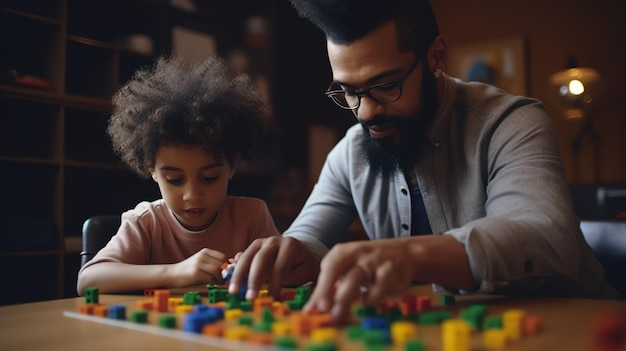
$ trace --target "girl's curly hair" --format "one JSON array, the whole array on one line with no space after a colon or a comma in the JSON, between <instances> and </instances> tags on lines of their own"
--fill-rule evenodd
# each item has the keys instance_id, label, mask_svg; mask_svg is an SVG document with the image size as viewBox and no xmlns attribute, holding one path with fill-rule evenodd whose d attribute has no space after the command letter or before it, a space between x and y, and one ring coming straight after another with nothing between
<instances>
[{"instance_id":1,"label":"girl's curly hair","mask_svg":"<svg viewBox=\"0 0 626 351\"><path fill-rule=\"evenodd\" d=\"M232 165L237 158L250 159L252 150L261 135L263 115L266 111L262 97L246 75L235 75L223 60L215 56L196 66L188 66L178 57L160 57L151 69L144 68L137 71L131 80L122 87L113 97L113 111L107 131L112 141L113 149L131 169L144 178L150 177L150 170L154 167L157 149L162 145L200 145L217 157L223 157Z\"/></svg>"}]
</instances>

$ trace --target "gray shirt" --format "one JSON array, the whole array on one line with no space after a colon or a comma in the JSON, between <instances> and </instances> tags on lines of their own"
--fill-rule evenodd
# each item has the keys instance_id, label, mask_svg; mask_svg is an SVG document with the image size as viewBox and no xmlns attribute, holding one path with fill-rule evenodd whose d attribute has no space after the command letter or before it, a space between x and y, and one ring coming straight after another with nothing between
<instances>
[{"instance_id":1,"label":"gray shirt","mask_svg":"<svg viewBox=\"0 0 626 351\"><path fill-rule=\"evenodd\" d=\"M489 85L463 82L445 75L445 96L429 133L430 147L425 148L414 170L424 201L430 224L435 235L450 235L465 246L473 276L480 284L479 293L532 294L585 297L618 298L619 294L605 283L602 268L582 235L563 176L563 170L556 133L543 105L535 99L510 95ZM411 236L411 212L410 188L403 173L387 180L380 177L370 169L365 159L362 127L357 124L351 128L328 155L316 185L299 215L283 235L295 237L307 245L315 255L323 257L331 247L342 240L349 226L358 215L369 238L376 239ZM471 292L451 290L457 293Z\"/></svg>"}]
</instances>

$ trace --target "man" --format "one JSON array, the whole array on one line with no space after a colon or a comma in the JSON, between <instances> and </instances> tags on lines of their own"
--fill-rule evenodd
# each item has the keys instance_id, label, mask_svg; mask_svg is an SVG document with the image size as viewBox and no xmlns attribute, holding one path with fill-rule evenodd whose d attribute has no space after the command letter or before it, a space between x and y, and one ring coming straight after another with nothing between
<instances>
[{"instance_id":1,"label":"man","mask_svg":"<svg viewBox=\"0 0 626 351\"><path fill-rule=\"evenodd\" d=\"M312 21L326 34L328 56L334 79L326 94L338 105L353 112L359 123L350 128L328 156L317 183L300 214L281 238L258 239L240 257L229 289L237 292L248 274L248 298L252 298L264 282L275 295L282 284L318 283L305 308L331 312L336 321L346 316L353 301L361 296L365 304L376 304L390 294L403 291L414 281L432 283L435 288L457 293L530 294L606 298L618 298L618 294L604 280L603 271L580 232L564 179L556 135L543 105L537 100L508 94L489 85L463 82L444 74L447 51L444 39L440 34L428 0L342 0L332 1L290 0L300 15ZM371 241L340 243L346 230L357 215Z\"/></svg>"}]
</instances>

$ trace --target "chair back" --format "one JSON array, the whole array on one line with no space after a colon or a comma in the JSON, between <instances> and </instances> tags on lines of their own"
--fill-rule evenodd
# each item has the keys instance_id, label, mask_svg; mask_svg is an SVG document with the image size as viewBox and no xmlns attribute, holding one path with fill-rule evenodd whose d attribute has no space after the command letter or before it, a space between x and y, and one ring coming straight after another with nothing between
<instances>
[{"instance_id":1,"label":"chair back","mask_svg":"<svg viewBox=\"0 0 626 351\"><path fill-rule=\"evenodd\" d=\"M592 248L595 255L605 269L605 276L609 284L619 291L626 300L626 220L617 220L581 220L580 227L587 242Z\"/></svg>"},{"instance_id":2,"label":"chair back","mask_svg":"<svg viewBox=\"0 0 626 351\"><path fill-rule=\"evenodd\" d=\"M82 250L80 254L81 258L81 267L93 258L95 254L107 244L111 237L115 235L121 224L121 215L99 215L87 219L83 224L82 231Z\"/></svg>"}]
</instances>

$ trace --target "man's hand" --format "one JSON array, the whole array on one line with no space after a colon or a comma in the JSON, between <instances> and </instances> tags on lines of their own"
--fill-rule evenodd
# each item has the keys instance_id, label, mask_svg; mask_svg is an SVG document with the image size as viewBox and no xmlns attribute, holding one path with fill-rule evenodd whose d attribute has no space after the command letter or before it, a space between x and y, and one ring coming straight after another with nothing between
<instances>
[{"instance_id":1,"label":"man's hand","mask_svg":"<svg viewBox=\"0 0 626 351\"><path fill-rule=\"evenodd\" d=\"M321 263L321 270L317 284L308 302L304 308L305 311L315 309L321 312L330 312L335 322L343 322L349 315L350 309L354 301L360 298L365 305L376 305L390 294L402 292L410 286L414 274L415 260L403 240L393 239L351 242L337 245L325 256Z\"/></svg>"},{"instance_id":2,"label":"man's hand","mask_svg":"<svg viewBox=\"0 0 626 351\"><path fill-rule=\"evenodd\" d=\"M423 235L412 237L351 242L337 245L325 256L321 263L321 271L315 288L308 302L304 307L305 312L314 309L321 312L330 312L335 322L340 323L348 317L353 303L360 298L365 305L374 306L390 296L405 291L414 280L426 283L434 283L453 288L471 290L478 288L478 282L475 281L470 268L465 248L450 235Z\"/></svg>"},{"instance_id":3,"label":"man's hand","mask_svg":"<svg viewBox=\"0 0 626 351\"><path fill-rule=\"evenodd\" d=\"M247 286L246 299L250 300L256 297L259 290L264 283L268 283L268 292L272 296L278 299L282 285L300 285L316 279L319 271L319 259L302 243L295 239L288 237L273 236L273 237L256 239L243 253L236 258L236 267L229 284L229 293L236 295L247 278Z\"/></svg>"}]
</instances>

